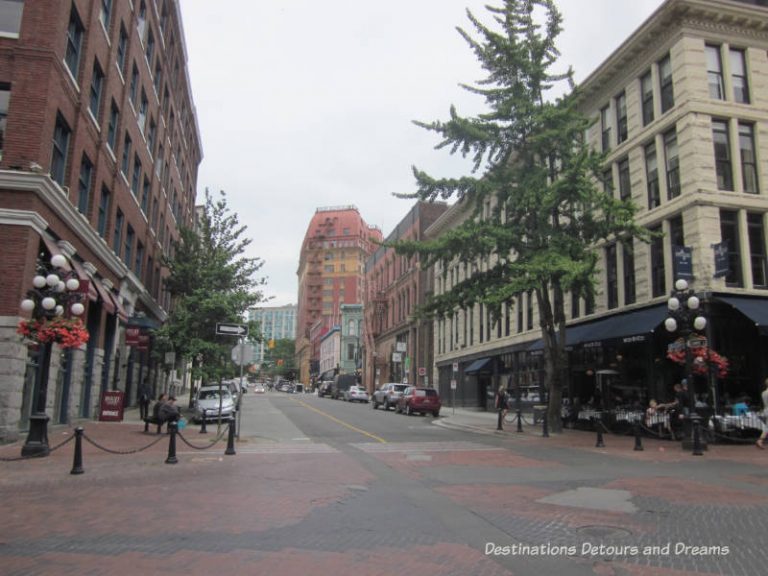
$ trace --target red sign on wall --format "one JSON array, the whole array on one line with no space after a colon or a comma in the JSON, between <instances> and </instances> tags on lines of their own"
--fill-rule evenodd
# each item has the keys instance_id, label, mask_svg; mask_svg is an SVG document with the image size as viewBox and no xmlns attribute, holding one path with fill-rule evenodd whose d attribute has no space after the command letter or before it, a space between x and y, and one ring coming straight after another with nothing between
<instances>
[{"instance_id":1,"label":"red sign on wall","mask_svg":"<svg viewBox=\"0 0 768 576\"><path fill-rule=\"evenodd\" d=\"M120 391L105 391L102 396L101 405L99 413L99 421L123 421L123 404L124 392Z\"/></svg>"}]
</instances>

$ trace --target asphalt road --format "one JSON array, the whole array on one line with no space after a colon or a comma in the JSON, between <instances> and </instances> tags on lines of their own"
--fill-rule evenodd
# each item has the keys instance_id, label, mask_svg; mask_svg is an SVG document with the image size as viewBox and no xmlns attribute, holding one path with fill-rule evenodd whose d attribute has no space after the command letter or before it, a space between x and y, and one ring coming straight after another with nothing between
<instances>
[{"instance_id":1,"label":"asphalt road","mask_svg":"<svg viewBox=\"0 0 768 576\"><path fill-rule=\"evenodd\" d=\"M447 425L452 419L400 415L359 404L274 392L262 395L245 394L236 455L224 455L224 440L211 446L217 427L209 425L207 435L190 425L178 440L178 464L165 464L169 437L143 433L137 422L85 424L84 475L70 475L72 442L42 460L0 463L0 496L3 502L3 521L0 525L0 575L56 574L233 574L283 576L334 575L583 575L683 576L691 574L763 575L768 561L763 538L768 529L768 458L752 446L713 447L705 457L693 457L670 443L647 442L645 451L632 451L632 438L606 437L606 448L595 449L592 436L571 432L543 440L539 434L456 429ZM51 445L66 441L71 430L55 430ZM0 458L18 453L18 447L0 447Z\"/></svg>"}]
</instances>

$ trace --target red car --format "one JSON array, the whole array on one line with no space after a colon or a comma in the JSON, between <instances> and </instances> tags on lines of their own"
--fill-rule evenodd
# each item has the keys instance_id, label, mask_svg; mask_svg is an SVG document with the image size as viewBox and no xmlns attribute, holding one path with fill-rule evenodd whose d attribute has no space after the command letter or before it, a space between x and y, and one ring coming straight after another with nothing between
<instances>
[{"instance_id":1,"label":"red car","mask_svg":"<svg viewBox=\"0 0 768 576\"><path fill-rule=\"evenodd\" d=\"M437 389L431 388L415 387L409 386L398 399L395 408L396 412L408 415L417 412L422 414L431 413L434 417L438 417L441 407L441 402Z\"/></svg>"}]
</instances>

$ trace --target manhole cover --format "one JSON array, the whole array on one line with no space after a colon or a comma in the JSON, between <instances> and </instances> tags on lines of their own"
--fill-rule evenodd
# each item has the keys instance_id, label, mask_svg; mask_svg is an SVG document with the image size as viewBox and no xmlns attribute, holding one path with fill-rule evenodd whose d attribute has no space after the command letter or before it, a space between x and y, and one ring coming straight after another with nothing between
<instances>
[{"instance_id":1,"label":"manhole cover","mask_svg":"<svg viewBox=\"0 0 768 576\"><path fill-rule=\"evenodd\" d=\"M613 538L620 538L632 535L632 532L626 529L620 527L612 526L591 525L589 526L584 526L577 528L577 532L584 534L594 539Z\"/></svg>"}]
</instances>

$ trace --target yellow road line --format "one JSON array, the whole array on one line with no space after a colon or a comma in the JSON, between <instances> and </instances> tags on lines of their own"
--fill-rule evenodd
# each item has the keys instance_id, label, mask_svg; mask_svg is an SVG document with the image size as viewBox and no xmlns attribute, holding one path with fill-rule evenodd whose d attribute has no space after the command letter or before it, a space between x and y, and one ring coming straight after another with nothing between
<instances>
[{"instance_id":1,"label":"yellow road line","mask_svg":"<svg viewBox=\"0 0 768 576\"><path fill-rule=\"evenodd\" d=\"M380 443L386 444L388 442L380 437L345 422L333 416L302 401L298 401L298 403L306 408L324 416L338 424L339 424L349 429L357 432L375 440Z\"/></svg>"}]
</instances>

